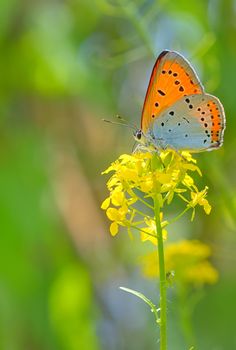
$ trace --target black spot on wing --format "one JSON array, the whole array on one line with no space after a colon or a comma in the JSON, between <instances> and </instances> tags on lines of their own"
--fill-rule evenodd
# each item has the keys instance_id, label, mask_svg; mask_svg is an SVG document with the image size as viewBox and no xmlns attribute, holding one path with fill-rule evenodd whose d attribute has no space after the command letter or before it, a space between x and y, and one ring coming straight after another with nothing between
<instances>
[{"instance_id":1,"label":"black spot on wing","mask_svg":"<svg viewBox=\"0 0 236 350\"><path fill-rule=\"evenodd\" d=\"M187 118L183 117L183 118L187 123L191 123L190 122Z\"/></svg>"},{"instance_id":2,"label":"black spot on wing","mask_svg":"<svg viewBox=\"0 0 236 350\"><path fill-rule=\"evenodd\" d=\"M158 90L158 92L161 96L165 96L165 92L161 91L163 90Z\"/></svg>"}]
</instances>

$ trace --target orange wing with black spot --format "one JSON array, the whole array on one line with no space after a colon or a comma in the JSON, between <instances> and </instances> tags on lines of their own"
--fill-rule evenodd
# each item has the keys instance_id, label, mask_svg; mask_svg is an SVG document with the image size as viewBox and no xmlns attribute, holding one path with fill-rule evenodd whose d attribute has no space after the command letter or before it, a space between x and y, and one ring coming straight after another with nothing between
<instances>
[{"instance_id":1,"label":"orange wing with black spot","mask_svg":"<svg viewBox=\"0 0 236 350\"><path fill-rule=\"evenodd\" d=\"M173 51L163 51L157 59L152 72L144 103L141 121L141 128L145 134L156 118L167 108L184 96L196 94L203 94L204 90L195 72L188 61L178 53Z\"/></svg>"}]
</instances>

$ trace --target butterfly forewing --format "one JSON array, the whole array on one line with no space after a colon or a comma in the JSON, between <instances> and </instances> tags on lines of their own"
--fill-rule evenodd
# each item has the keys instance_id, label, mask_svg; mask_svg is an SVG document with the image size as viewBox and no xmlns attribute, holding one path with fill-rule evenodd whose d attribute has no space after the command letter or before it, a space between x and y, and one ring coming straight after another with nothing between
<instances>
[{"instance_id":1,"label":"butterfly forewing","mask_svg":"<svg viewBox=\"0 0 236 350\"><path fill-rule=\"evenodd\" d=\"M168 51L163 51L159 56L154 66L151 76L147 92L144 103L141 122L141 128L145 134L155 119L158 118L163 111L185 95L200 94L204 92L203 88L196 74L186 59L176 52Z\"/></svg>"}]
</instances>

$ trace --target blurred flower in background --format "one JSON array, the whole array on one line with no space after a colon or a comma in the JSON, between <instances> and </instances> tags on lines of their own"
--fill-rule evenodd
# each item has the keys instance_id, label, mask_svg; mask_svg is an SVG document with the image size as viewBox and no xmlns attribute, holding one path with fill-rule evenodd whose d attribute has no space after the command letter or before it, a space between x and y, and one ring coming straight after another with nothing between
<instances>
[{"instance_id":1,"label":"blurred flower in background","mask_svg":"<svg viewBox=\"0 0 236 350\"><path fill-rule=\"evenodd\" d=\"M176 283L189 284L198 287L202 286L204 284L215 284L218 280L218 272L210 263L207 259L210 257L211 253L209 246L198 241L194 240L183 240L178 242L167 245L165 250L166 268L168 272L174 271ZM143 272L146 276L154 278L158 275L157 267L158 269L156 251L147 255L143 259Z\"/></svg>"}]
</instances>

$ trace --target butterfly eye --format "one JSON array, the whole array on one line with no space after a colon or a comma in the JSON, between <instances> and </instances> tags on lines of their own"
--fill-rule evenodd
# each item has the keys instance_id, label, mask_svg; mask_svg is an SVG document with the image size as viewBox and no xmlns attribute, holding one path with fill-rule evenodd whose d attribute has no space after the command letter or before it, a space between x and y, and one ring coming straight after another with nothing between
<instances>
[{"instance_id":1,"label":"butterfly eye","mask_svg":"<svg viewBox=\"0 0 236 350\"><path fill-rule=\"evenodd\" d=\"M137 130L136 134L135 132L135 138L136 136L137 140L140 140L142 136L142 131L141 130Z\"/></svg>"}]
</instances>

